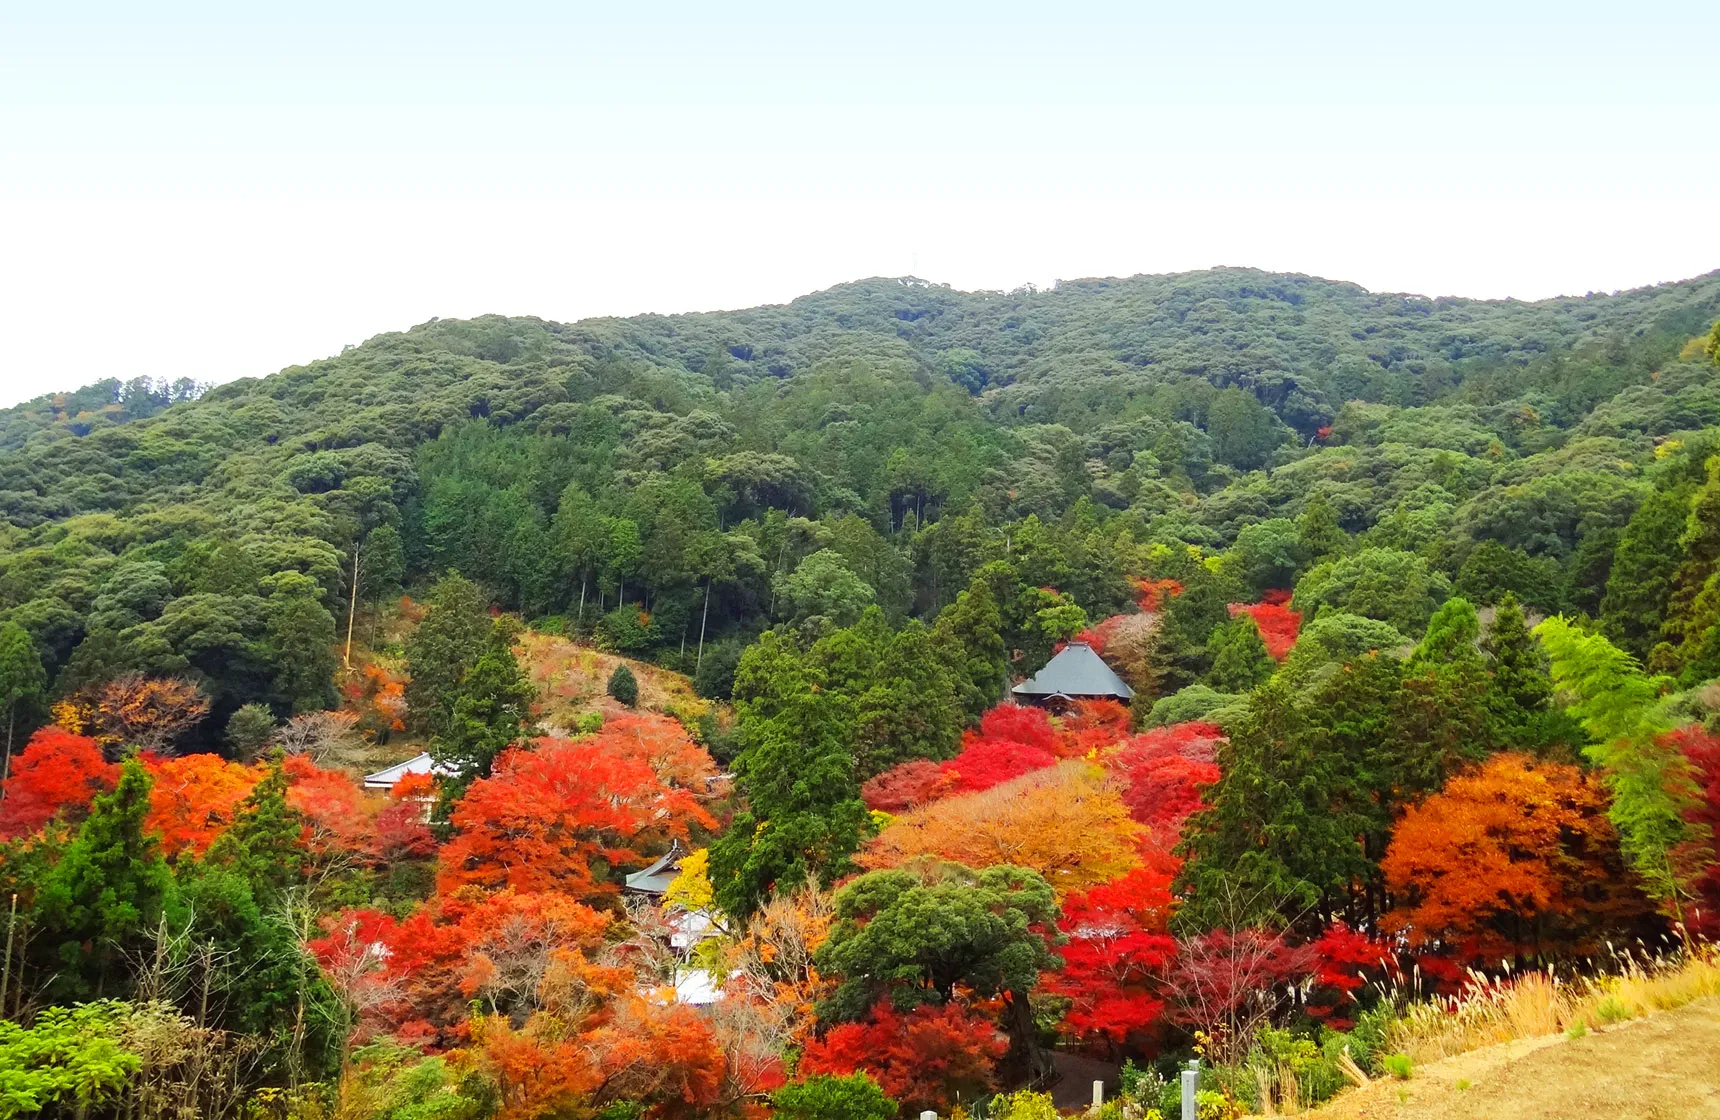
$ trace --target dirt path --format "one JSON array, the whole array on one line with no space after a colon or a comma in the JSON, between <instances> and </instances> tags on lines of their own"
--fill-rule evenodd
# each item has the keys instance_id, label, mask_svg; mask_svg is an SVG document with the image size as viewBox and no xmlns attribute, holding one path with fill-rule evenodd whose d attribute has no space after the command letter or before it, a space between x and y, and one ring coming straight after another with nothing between
<instances>
[{"instance_id":1,"label":"dirt path","mask_svg":"<svg viewBox=\"0 0 1720 1120\"><path fill-rule=\"evenodd\" d=\"M1417 1070L1409 1082L1381 1082L1360 1091L1346 1093L1325 1108L1309 1115L1320 1120L1572 1120L1616 1116L1639 1120L1720 1120L1720 998L1710 998L1568 1041L1562 1036L1520 1041L1453 1057Z\"/></svg>"}]
</instances>

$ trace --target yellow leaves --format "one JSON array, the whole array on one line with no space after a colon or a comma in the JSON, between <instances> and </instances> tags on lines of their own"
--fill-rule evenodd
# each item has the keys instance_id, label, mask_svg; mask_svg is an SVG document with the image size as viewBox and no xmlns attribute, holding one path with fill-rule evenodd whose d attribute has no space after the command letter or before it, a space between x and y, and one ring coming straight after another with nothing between
<instances>
[{"instance_id":1,"label":"yellow leaves","mask_svg":"<svg viewBox=\"0 0 1720 1120\"><path fill-rule=\"evenodd\" d=\"M1086 761L1070 760L977 793L948 798L901 815L858 858L867 869L892 868L926 854L977 868L1009 863L1038 871L1061 894L1117 879L1137 865L1137 840L1141 831L1102 769Z\"/></svg>"},{"instance_id":2,"label":"yellow leaves","mask_svg":"<svg viewBox=\"0 0 1720 1120\"><path fill-rule=\"evenodd\" d=\"M714 904L714 890L709 877L709 849L699 849L681 861L679 873L666 889L664 899L666 904L678 906L689 912L708 911Z\"/></svg>"}]
</instances>

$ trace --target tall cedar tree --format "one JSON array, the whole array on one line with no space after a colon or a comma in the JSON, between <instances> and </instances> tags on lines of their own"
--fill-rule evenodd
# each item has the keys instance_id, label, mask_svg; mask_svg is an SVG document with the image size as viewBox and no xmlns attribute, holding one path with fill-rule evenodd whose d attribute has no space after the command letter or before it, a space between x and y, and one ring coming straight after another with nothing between
<instances>
[{"instance_id":1,"label":"tall cedar tree","mask_svg":"<svg viewBox=\"0 0 1720 1120\"><path fill-rule=\"evenodd\" d=\"M504 616L490 625L488 645L444 701L447 713L442 731L431 739L431 755L453 772L444 789L444 796L450 799L475 779L487 777L497 756L520 739L537 692L521 669L511 646L518 624Z\"/></svg>"},{"instance_id":2,"label":"tall cedar tree","mask_svg":"<svg viewBox=\"0 0 1720 1120\"><path fill-rule=\"evenodd\" d=\"M172 879L156 839L145 830L152 780L140 761L126 760L115 789L95 798L89 815L59 861L46 874L35 903L37 944L56 956L46 994L57 1002L123 994L125 956L142 949L154 932L172 893Z\"/></svg>"},{"instance_id":3,"label":"tall cedar tree","mask_svg":"<svg viewBox=\"0 0 1720 1120\"><path fill-rule=\"evenodd\" d=\"M1255 619L1247 613L1240 614L1214 629L1207 645L1212 656L1212 664L1206 683L1219 692L1240 693L1249 691L1269 678L1277 666L1267 649Z\"/></svg>"},{"instance_id":4,"label":"tall cedar tree","mask_svg":"<svg viewBox=\"0 0 1720 1120\"><path fill-rule=\"evenodd\" d=\"M458 686L489 645L492 626L484 597L475 583L451 572L436 583L428 595L429 608L420 624L406 640L405 653L410 679L404 691L413 723L433 735L447 734L453 719L452 703Z\"/></svg>"},{"instance_id":5,"label":"tall cedar tree","mask_svg":"<svg viewBox=\"0 0 1720 1120\"><path fill-rule=\"evenodd\" d=\"M1002 636L1002 617L990 587L985 581L977 578L957 596L956 601L939 612L933 627L932 644L955 676L962 711L968 723L976 722L1002 695L1008 681L1008 660Z\"/></svg>"},{"instance_id":6,"label":"tall cedar tree","mask_svg":"<svg viewBox=\"0 0 1720 1120\"><path fill-rule=\"evenodd\" d=\"M733 916L749 915L767 900L772 890L785 891L814 878L826 884L847 871L871 820L860 796L847 736L852 725L852 702L824 688L790 637L775 630L762 636L743 658L736 675L738 737L742 746L734 767L748 805L711 847L711 873L720 905Z\"/></svg>"},{"instance_id":7,"label":"tall cedar tree","mask_svg":"<svg viewBox=\"0 0 1720 1120\"><path fill-rule=\"evenodd\" d=\"M1680 557L1679 540L1685 526L1692 491L1686 486L1649 492L1625 526L1615 552L1599 614L1602 630L1617 646L1644 661L1660 636Z\"/></svg>"}]
</instances>

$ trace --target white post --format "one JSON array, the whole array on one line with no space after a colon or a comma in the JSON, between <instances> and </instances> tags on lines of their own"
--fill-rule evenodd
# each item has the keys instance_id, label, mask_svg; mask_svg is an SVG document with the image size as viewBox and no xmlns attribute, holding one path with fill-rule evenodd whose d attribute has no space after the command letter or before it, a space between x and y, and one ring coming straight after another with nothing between
<instances>
[{"instance_id":1,"label":"white post","mask_svg":"<svg viewBox=\"0 0 1720 1120\"><path fill-rule=\"evenodd\" d=\"M923 1111L920 1115L920 1120L938 1120L937 1113L934 1111L927 1110L929 1111Z\"/></svg>"},{"instance_id":2,"label":"white post","mask_svg":"<svg viewBox=\"0 0 1720 1120\"><path fill-rule=\"evenodd\" d=\"M1102 1106L1104 1099L1104 1082L1101 1080L1094 1080L1092 1087L1092 1107L1096 1110Z\"/></svg>"},{"instance_id":3,"label":"white post","mask_svg":"<svg viewBox=\"0 0 1720 1120\"><path fill-rule=\"evenodd\" d=\"M1182 1120L1196 1120L1196 1098L1199 1076L1198 1071L1194 1068L1182 1070L1181 1077L1182 1111Z\"/></svg>"}]
</instances>

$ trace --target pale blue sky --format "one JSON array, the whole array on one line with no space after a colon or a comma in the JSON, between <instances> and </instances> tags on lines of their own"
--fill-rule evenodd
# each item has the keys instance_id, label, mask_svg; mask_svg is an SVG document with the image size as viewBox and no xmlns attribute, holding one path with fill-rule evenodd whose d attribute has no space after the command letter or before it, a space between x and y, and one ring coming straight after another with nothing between
<instances>
[{"instance_id":1,"label":"pale blue sky","mask_svg":"<svg viewBox=\"0 0 1720 1120\"><path fill-rule=\"evenodd\" d=\"M226 377L263 373L429 317L500 311L553 317L746 306L869 274L915 273L968 288L1233 264L1312 272L1402 291L1533 297L1670 280L1720 266L1720 4L1148 5L882 3L859 5L295 4L270 15L233 4L0 4L0 316L9 321L0 358L0 403L110 375Z\"/></svg>"}]
</instances>

